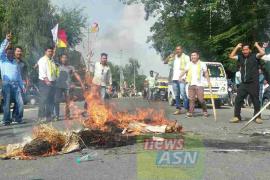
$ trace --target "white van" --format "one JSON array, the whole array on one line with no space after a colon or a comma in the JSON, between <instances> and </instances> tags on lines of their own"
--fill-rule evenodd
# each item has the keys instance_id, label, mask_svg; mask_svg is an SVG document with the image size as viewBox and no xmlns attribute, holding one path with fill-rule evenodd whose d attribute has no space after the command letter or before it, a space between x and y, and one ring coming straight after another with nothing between
<instances>
[{"instance_id":1,"label":"white van","mask_svg":"<svg viewBox=\"0 0 270 180\"><path fill-rule=\"evenodd\" d=\"M227 77L224 68L222 64L217 62L205 62L207 66L210 77L210 80L212 85L213 99L214 97L216 107L218 108L225 103L228 96L228 92ZM168 101L171 106L175 105L175 95L173 90L172 77L172 68L170 71L168 89ZM210 91L208 87L206 80L205 82L204 97L207 102L211 101Z\"/></svg>"}]
</instances>

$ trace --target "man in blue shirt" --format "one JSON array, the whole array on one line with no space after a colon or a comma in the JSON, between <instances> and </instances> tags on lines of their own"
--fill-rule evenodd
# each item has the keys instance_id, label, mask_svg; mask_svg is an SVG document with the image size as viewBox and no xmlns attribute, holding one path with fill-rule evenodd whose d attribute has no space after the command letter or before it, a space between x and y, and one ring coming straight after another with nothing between
<instances>
[{"instance_id":1,"label":"man in blue shirt","mask_svg":"<svg viewBox=\"0 0 270 180\"><path fill-rule=\"evenodd\" d=\"M12 100L14 100L17 106L17 111L16 115L15 120L18 123L22 123L23 113L23 105L22 92L25 92L25 88L22 79L21 75L20 68L14 58L14 50L9 46L11 39L11 34L7 34L5 39L2 43L0 47L0 66L2 81L2 91L4 103L3 108L4 114L3 119L3 123L6 127L6 125L10 125L11 121L10 110L10 104Z\"/></svg>"}]
</instances>

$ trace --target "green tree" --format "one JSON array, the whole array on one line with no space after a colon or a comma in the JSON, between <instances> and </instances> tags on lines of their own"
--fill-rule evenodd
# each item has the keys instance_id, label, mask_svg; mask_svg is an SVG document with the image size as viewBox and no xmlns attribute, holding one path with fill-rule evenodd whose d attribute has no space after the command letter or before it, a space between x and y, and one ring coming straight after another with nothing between
<instances>
[{"instance_id":1,"label":"green tree","mask_svg":"<svg viewBox=\"0 0 270 180\"><path fill-rule=\"evenodd\" d=\"M137 59L131 58L130 57L128 61L129 63L124 65L124 67L120 67L119 65L114 65L114 64L110 62L108 63L110 67L112 75L113 83L113 84L117 86L118 90L119 89L120 83L120 68L124 69L123 70L124 79L128 84L129 85L133 84L134 80L134 72L135 70L135 75L136 87L138 91L142 91L144 83L146 76L144 75L139 74L140 65Z\"/></svg>"},{"instance_id":2,"label":"green tree","mask_svg":"<svg viewBox=\"0 0 270 180\"><path fill-rule=\"evenodd\" d=\"M138 91L142 91L144 83L144 81L146 77L143 75L139 74L139 70L141 66L137 59L131 58L129 58L128 62L123 69L123 71L125 79L129 85L134 84L134 74L135 76L135 85Z\"/></svg>"},{"instance_id":3,"label":"green tree","mask_svg":"<svg viewBox=\"0 0 270 180\"><path fill-rule=\"evenodd\" d=\"M87 18L83 15L81 13L83 9L79 8L68 9L64 8L62 9L60 9L60 11L58 15L57 16L57 21L59 24L60 28L64 29L66 32L68 39L68 45L72 48L73 48L82 41L83 34L82 32L82 28L86 28L86 26Z\"/></svg>"},{"instance_id":4,"label":"green tree","mask_svg":"<svg viewBox=\"0 0 270 180\"><path fill-rule=\"evenodd\" d=\"M111 70L112 76L113 84L117 86L118 90L119 89L120 77L120 67L118 65L114 65L114 64L110 62L108 63L109 65Z\"/></svg>"},{"instance_id":5,"label":"green tree","mask_svg":"<svg viewBox=\"0 0 270 180\"><path fill-rule=\"evenodd\" d=\"M261 0L239 0L237 1L231 0L150 0L120 0L126 4L137 3L143 3L145 7L146 19L150 17L154 17L157 19L151 28L152 35L148 38L148 42L152 44L155 49L160 53L163 58L170 54L177 44L183 45L187 52L193 49L199 49L202 55L202 58L208 61L218 61L223 63L227 71L235 71L235 63L228 60L228 55L231 50L237 43L241 42L253 44L256 41L261 41L265 40L265 32L269 27L269 8L270 2Z\"/></svg>"},{"instance_id":6,"label":"green tree","mask_svg":"<svg viewBox=\"0 0 270 180\"><path fill-rule=\"evenodd\" d=\"M60 24L60 28L62 28L67 32L68 40L69 45L67 49L58 51L58 54L63 52L70 53L70 49L74 47L81 42L83 35L81 29L85 28L86 18L82 15L81 10L76 8L72 9L59 9L56 7L52 6L49 0L44 0L40 1L34 0L11 0L7 1L3 0L0 0L0 31L3 38L7 32L12 32L14 38L12 43L23 47L25 55L24 59L28 64L31 68L35 64L38 59L43 55L45 46L53 46L51 30L58 22ZM36 71L29 67L30 73L33 77L37 77Z\"/></svg>"}]
</instances>

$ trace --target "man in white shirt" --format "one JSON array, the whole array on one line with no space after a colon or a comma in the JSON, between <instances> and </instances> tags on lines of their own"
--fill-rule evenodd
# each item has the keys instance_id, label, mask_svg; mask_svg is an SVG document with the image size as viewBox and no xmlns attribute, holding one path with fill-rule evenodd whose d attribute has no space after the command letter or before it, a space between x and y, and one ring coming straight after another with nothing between
<instances>
[{"instance_id":1,"label":"man in white shirt","mask_svg":"<svg viewBox=\"0 0 270 180\"><path fill-rule=\"evenodd\" d=\"M185 76L184 76L180 79L179 80L180 75L185 69L185 68L190 61L190 58L184 52L183 54L183 50L181 46L177 46L175 50L174 58L173 63L173 79L172 77L173 83L173 89L175 94L176 104L176 109L177 109L174 113L174 115L178 115L181 114L180 95L181 95L183 102L183 106L187 111L189 106L188 99L186 93L186 85Z\"/></svg>"},{"instance_id":2,"label":"man in white shirt","mask_svg":"<svg viewBox=\"0 0 270 180\"><path fill-rule=\"evenodd\" d=\"M266 61L270 61L270 55L268 51L267 52L267 48L269 51L269 40L268 42L264 42L263 45L262 49L264 50L266 54L261 58L262 60Z\"/></svg>"},{"instance_id":3,"label":"man in white shirt","mask_svg":"<svg viewBox=\"0 0 270 180\"><path fill-rule=\"evenodd\" d=\"M157 72L156 76L154 76L154 72L152 69L150 72L150 76L149 76L145 79L146 83L148 86L148 100L153 100L154 98L154 92L157 81L158 75L159 75Z\"/></svg>"},{"instance_id":4,"label":"man in white shirt","mask_svg":"<svg viewBox=\"0 0 270 180\"><path fill-rule=\"evenodd\" d=\"M40 98L38 116L40 121L51 121L52 119L54 105L55 87L55 81L57 78L59 74L59 70L57 66L53 60L54 51L54 47L49 47L45 49L45 55L41 58L38 60L39 76L39 84Z\"/></svg>"},{"instance_id":5,"label":"man in white shirt","mask_svg":"<svg viewBox=\"0 0 270 180\"><path fill-rule=\"evenodd\" d=\"M264 80L262 94L265 95L263 94L267 91L266 90L269 86L268 81L266 80Z\"/></svg>"},{"instance_id":6,"label":"man in white shirt","mask_svg":"<svg viewBox=\"0 0 270 180\"><path fill-rule=\"evenodd\" d=\"M205 77L207 81L209 86L211 86L209 75L207 69L207 67L205 63L200 61L199 52L195 51L191 53L191 61L186 67L184 72L180 75L180 80L186 73L187 75L186 80L189 86L188 88L189 102L189 112L187 113L187 117L192 117L194 111L196 96L201 104L203 111L205 117L208 117L207 108L204 98L204 89Z\"/></svg>"},{"instance_id":7,"label":"man in white shirt","mask_svg":"<svg viewBox=\"0 0 270 180\"><path fill-rule=\"evenodd\" d=\"M108 56L106 53L102 53L101 56L100 62L97 62L95 65L94 73L94 77L92 82L96 87L99 92L99 94L102 100L104 100L106 96L106 92L107 88L111 89L112 87L112 77L110 67L109 67L107 62L108 60Z\"/></svg>"},{"instance_id":8,"label":"man in white shirt","mask_svg":"<svg viewBox=\"0 0 270 180\"><path fill-rule=\"evenodd\" d=\"M235 77L235 83L237 88L239 88L239 87L241 83L241 67L238 68L240 69L236 72Z\"/></svg>"}]
</instances>

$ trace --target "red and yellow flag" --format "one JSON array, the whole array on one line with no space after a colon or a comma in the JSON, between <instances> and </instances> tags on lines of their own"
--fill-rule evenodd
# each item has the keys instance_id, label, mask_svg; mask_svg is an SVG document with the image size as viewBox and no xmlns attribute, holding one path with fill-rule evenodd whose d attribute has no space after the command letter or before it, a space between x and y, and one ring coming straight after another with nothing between
<instances>
[{"instance_id":1,"label":"red and yellow flag","mask_svg":"<svg viewBox=\"0 0 270 180\"><path fill-rule=\"evenodd\" d=\"M96 33L99 32L99 26L97 22L95 22L95 24L94 22L90 28L90 32L92 33Z\"/></svg>"},{"instance_id":2,"label":"red and yellow flag","mask_svg":"<svg viewBox=\"0 0 270 180\"><path fill-rule=\"evenodd\" d=\"M68 44L67 40L67 36L65 30L61 29L59 29L58 34L57 47L62 48L66 48L67 46L67 42Z\"/></svg>"}]
</instances>

